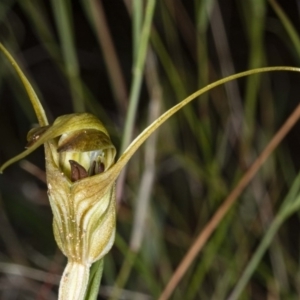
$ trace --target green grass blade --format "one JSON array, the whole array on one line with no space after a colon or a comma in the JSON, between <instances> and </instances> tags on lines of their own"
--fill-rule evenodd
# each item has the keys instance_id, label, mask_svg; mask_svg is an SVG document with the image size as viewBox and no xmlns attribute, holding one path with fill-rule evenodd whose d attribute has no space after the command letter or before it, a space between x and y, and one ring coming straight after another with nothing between
<instances>
[{"instance_id":1,"label":"green grass blade","mask_svg":"<svg viewBox=\"0 0 300 300\"><path fill-rule=\"evenodd\" d=\"M90 270L90 274L89 281L85 298L85 300L96 300L99 292L99 289L103 271L103 265L104 259L102 258L93 264Z\"/></svg>"},{"instance_id":2,"label":"green grass blade","mask_svg":"<svg viewBox=\"0 0 300 300\"><path fill-rule=\"evenodd\" d=\"M140 94L141 87L143 75L143 71L145 63L146 54L149 41L150 32L154 11L156 0L149 0L147 3L146 10L145 19L141 33L141 36L139 40L138 49L135 62L133 68L133 75L134 73L133 81L130 92L128 113L127 113L121 148L121 153L127 147L131 139L137 107L139 94Z\"/></svg>"},{"instance_id":3,"label":"green grass blade","mask_svg":"<svg viewBox=\"0 0 300 300\"><path fill-rule=\"evenodd\" d=\"M57 27L61 42L62 46L63 55L65 63L66 70L70 84L71 92L72 93L73 107L75 112L84 112L85 110L81 85L81 81L79 71L79 67L77 59L76 50L72 25L72 11L71 2L68 0L64 1L56 0L52 0L52 5L56 21Z\"/></svg>"},{"instance_id":4,"label":"green grass blade","mask_svg":"<svg viewBox=\"0 0 300 300\"><path fill-rule=\"evenodd\" d=\"M287 16L278 3L274 0L269 0L269 2L272 7L277 15L281 21L289 36L296 50L299 57L300 57L300 38L295 28L288 17Z\"/></svg>"}]
</instances>

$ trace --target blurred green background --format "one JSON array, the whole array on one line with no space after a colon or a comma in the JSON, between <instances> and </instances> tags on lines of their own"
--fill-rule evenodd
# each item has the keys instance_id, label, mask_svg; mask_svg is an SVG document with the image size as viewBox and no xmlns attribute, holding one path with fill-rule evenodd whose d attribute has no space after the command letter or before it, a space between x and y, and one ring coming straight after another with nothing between
<instances>
[{"instance_id":1,"label":"blurred green background","mask_svg":"<svg viewBox=\"0 0 300 300\"><path fill-rule=\"evenodd\" d=\"M152 121L165 111L193 92L216 80L234 73L263 66L300 66L300 5L298 0L280 1L246 0L240 1L186 0L138 0L26 1L0 0L0 39L18 61L35 88L51 121L60 115L76 112L88 111L99 117L105 124L119 152ZM247 77L218 88L196 100L174 116L145 144L129 163L126 173L117 184L118 218L116 244L106 258L99 299L111 299L116 282L121 289L118 299L157 299L178 265L197 236L245 172L299 103L300 75L283 71ZM265 251L253 266L253 271L237 299L300 299L300 252L298 199L300 186L297 177L300 161L299 125L296 125L268 160L216 230L172 294L171 299L227 299L237 287L244 272L262 241L268 237L275 220L280 220ZM66 260L56 247L52 232L52 217L46 192L43 149L39 149L24 161L9 168L0 177L0 299L56 299L58 281ZM25 91L12 69L1 54L0 66L0 164L24 150L27 132L37 122ZM150 41L141 39L147 27L147 19L150 23ZM144 68L140 60L142 51L147 49ZM150 5L156 6L152 17Z\"/></svg>"}]
</instances>

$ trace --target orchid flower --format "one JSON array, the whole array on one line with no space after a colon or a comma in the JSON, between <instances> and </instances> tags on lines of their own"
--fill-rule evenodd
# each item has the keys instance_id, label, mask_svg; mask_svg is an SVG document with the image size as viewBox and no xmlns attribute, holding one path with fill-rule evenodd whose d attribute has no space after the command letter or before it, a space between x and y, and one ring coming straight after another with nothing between
<instances>
[{"instance_id":1,"label":"orchid flower","mask_svg":"<svg viewBox=\"0 0 300 300\"><path fill-rule=\"evenodd\" d=\"M88 113L78 113L61 116L56 119L53 124L49 125L45 112L38 98L31 85L14 59L1 43L0 49L10 62L20 78L27 92L39 122L39 127L30 130L27 137L28 143L25 151L3 164L0 168L0 172L13 163L25 157L40 146L44 144L45 154L47 183L49 200L53 214L53 229L56 243L68 260L67 265L62 276L59 291L59 300L81 300L85 298L89 277L90 268L93 263L102 259L112 247L114 241L116 225L115 194L115 182L118 176L131 157L145 140L172 115L198 96L215 87L231 80L256 73L271 71L286 70L299 72L299 68L285 67L278 67L262 68L239 73L217 81L194 93L166 112L144 130L129 146L115 163L116 151L104 126L96 117Z\"/></svg>"}]
</instances>

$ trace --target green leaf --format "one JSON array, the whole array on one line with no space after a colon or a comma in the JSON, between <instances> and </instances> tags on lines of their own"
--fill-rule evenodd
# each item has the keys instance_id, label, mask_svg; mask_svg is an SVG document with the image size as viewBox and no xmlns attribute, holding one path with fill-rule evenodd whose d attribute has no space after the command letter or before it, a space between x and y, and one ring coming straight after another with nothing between
<instances>
[{"instance_id":1,"label":"green leaf","mask_svg":"<svg viewBox=\"0 0 300 300\"><path fill-rule=\"evenodd\" d=\"M102 276L103 268L103 263L104 259L102 258L96 262L91 266L90 273L89 281L87 289L87 294L86 292L85 300L96 300L99 292L99 288Z\"/></svg>"}]
</instances>

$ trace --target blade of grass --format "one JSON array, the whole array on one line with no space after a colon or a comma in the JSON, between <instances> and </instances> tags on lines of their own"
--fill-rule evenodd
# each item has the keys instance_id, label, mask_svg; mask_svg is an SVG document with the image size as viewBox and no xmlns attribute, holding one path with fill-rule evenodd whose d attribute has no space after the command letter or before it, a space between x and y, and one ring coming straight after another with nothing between
<instances>
[{"instance_id":1,"label":"blade of grass","mask_svg":"<svg viewBox=\"0 0 300 300\"><path fill-rule=\"evenodd\" d=\"M210 19L211 12L214 4L214 0L202 1L200 0L195 2L196 37L197 65L197 77L198 87L202 87L207 85L209 81L209 75L210 63L208 54L207 43L207 32ZM212 152L210 148L211 144L210 142L212 134L211 129L210 119L208 116L208 106L209 96L205 95L202 102L199 105L198 111L199 117L201 121L200 129L198 135L201 142L200 144L203 151L204 160L207 160Z\"/></svg>"},{"instance_id":2,"label":"blade of grass","mask_svg":"<svg viewBox=\"0 0 300 300\"><path fill-rule=\"evenodd\" d=\"M198 262L198 265L195 270L193 276L186 294L184 299L189 300L196 299L196 295L199 291L199 286L202 286L204 277L209 270L221 246L224 241L224 236L226 236L228 232L230 226L231 218L223 222L222 226L218 227L214 236L212 239L211 243L208 244L202 255L201 261Z\"/></svg>"},{"instance_id":3,"label":"blade of grass","mask_svg":"<svg viewBox=\"0 0 300 300\"><path fill-rule=\"evenodd\" d=\"M253 195L255 201L258 208L258 212L259 216L264 232L266 232L273 218L273 214L272 205L270 194L263 183L267 181L267 180L263 174L259 174L253 181L252 185ZM272 244L269 250L270 252L270 258L274 279L277 282L278 290L287 290L289 285L288 278L284 261L284 255L281 250L279 240L275 239Z\"/></svg>"},{"instance_id":4,"label":"blade of grass","mask_svg":"<svg viewBox=\"0 0 300 300\"><path fill-rule=\"evenodd\" d=\"M168 77L173 89L174 89L175 95L178 101L184 97L188 94L186 88L181 79L180 74L174 62L169 55L167 50L164 45L157 31L153 28L151 36L151 41L154 49ZM212 152L210 146L210 140L207 132L204 125L205 121L201 118L201 122L196 116L195 112L192 108L188 107L184 110L185 117L190 128L197 140L200 146L201 151L203 151L203 156L209 160ZM203 100L205 103L205 95ZM180 127L180 123L178 126Z\"/></svg>"},{"instance_id":5,"label":"blade of grass","mask_svg":"<svg viewBox=\"0 0 300 300\"><path fill-rule=\"evenodd\" d=\"M134 60L133 65L133 78L130 90L129 99L129 105L126 117L125 125L122 137L120 153L124 151L129 144L132 137L135 119L137 111L139 97L142 84L143 72L150 34L152 21L156 4L156 0L148 0L146 7L144 22L141 30L137 28L137 23L140 24L142 9L141 11L139 0L133 2L134 4L132 15L134 31L134 43L133 56ZM116 190L116 195L117 203L119 203L122 194L125 178L126 172L126 168L124 168L118 179ZM140 31L139 37L137 36Z\"/></svg>"},{"instance_id":6,"label":"blade of grass","mask_svg":"<svg viewBox=\"0 0 300 300\"><path fill-rule=\"evenodd\" d=\"M179 29L182 38L185 42L187 49L192 57L196 60L196 55L195 50L194 39L196 32L196 31L192 22L181 0L166 0L165 4L168 8L170 14L175 23L176 22L175 26Z\"/></svg>"},{"instance_id":7,"label":"blade of grass","mask_svg":"<svg viewBox=\"0 0 300 300\"><path fill-rule=\"evenodd\" d=\"M246 25L248 26L247 30L249 37L248 37L250 45L250 54L248 66L249 69L255 68L262 67L264 56L263 44L264 36L265 6L266 6L265 1L242 1L241 4L243 7L244 14L248 16L251 12L251 18L244 18L247 20ZM260 75L257 75L247 79L246 88L246 93L245 106L244 110L246 122L244 123L243 136L245 136L246 141L244 147L247 154L251 141L254 130L255 118L255 113L257 106L257 97L260 81ZM246 159L247 162L247 156Z\"/></svg>"},{"instance_id":8,"label":"blade of grass","mask_svg":"<svg viewBox=\"0 0 300 300\"><path fill-rule=\"evenodd\" d=\"M218 2L216 2L212 13L211 20L211 28L214 39L214 41L219 58L222 76L225 77L229 75L235 73L233 62L231 54L228 40L223 19ZM230 122L233 124L229 127L233 128L233 132L235 136L229 135L230 142L234 144L237 137L242 134L239 130L242 123L243 117L243 111L241 97L238 87L237 82L233 81L226 85L225 87L229 103L231 116L230 117Z\"/></svg>"},{"instance_id":9,"label":"blade of grass","mask_svg":"<svg viewBox=\"0 0 300 300\"><path fill-rule=\"evenodd\" d=\"M143 22L143 8L142 1L138 0L133 0L132 2L133 8L132 6L132 10L134 13L132 15L132 25L133 45L133 61L136 61L139 54L138 55L139 50L139 46L141 38ZM152 21L149 22L152 23Z\"/></svg>"},{"instance_id":10,"label":"blade of grass","mask_svg":"<svg viewBox=\"0 0 300 300\"><path fill-rule=\"evenodd\" d=\"M289 36L296 50L299 57L300 57L300 38L297 32L289 19L276 0L269 0L269 2L272 7L277 15L281 21Z\"/></svg>"},{"instance_id":11,"label":"blade of grass","mask_svg":"<svg viewBox=\"0 0 300 300\"><path fill-rule=\"evenodd\" d=\"M107 69L108 75L110 79L110 82L114 96L118 104L119 108L121 114L124 115L127 107L127 90L123 74L113 42L109 29L103 8L102 1L94 0L90 0L88 1L81 1L91 25L96 33L96 36L101 47Z\"/></svg>"},{"instance_id":12,"label":"blade of grass","mask_svg":"<svg viewBox=\"0 0 300 300\"><path fill-rule=\"evenodd\" d=\"M62 50L65 64L66 70L68 77L71 91L73 103L73 108L75 112L84 112L85 108L83 95L81 85L81 81L79 71L79 67L77 59L76 50L74 39L72 19L72 11L71 2L68 0L64 1L56 0L52 0L52 6L56 22L58 32L62 46Z\"/></svg>"},{"instance_id":13,"label":"blade of grass","mask_svg":"<svg viewBox=\"0 0 300 300\"><path fill-rule=\"evenodd\" d=\"M133 266L143 278L150 290L155 291L159 291L159 284L155 278L152 275L148 269L139 255L136 255L135 258ZM125 258L128 253L128 242L123 240L123 239L120 234L116 233L116 240L115 242L118 249L119 249Z\"/></svg>"},{"instance_id":14,"label":"blade of grass","mask_svg":"<svg viewBox=\"0 0 300 300\"><path fill-rule=\"evenodd\" d=\"M93 264L90 270L89 281L86 294L85 296L85 300L96 300L98 297L99 289L102 276L103 268L103 263L104 259L101 259L99 260Z\"/></svg>"},{"instance_id":15,"label":"blade of grass","mask_svg":"<svg viewBox=\"0 0 300 300\"><path fill-rule=\"evenodd\" d=\"M122 140L121 149L121 154L128 145L131 139L133 130L134 122L136 114L138 102L139 95L140 93L143 75L143 72L148 45L150 33L151 26L156 0L148 0L145 13L145 18L139 40L138 44L138 48L136 56L136 60L134 61L133 72L133 80L132 85L130 91L128 112L127 113L124 131ZM135 19L134 14L137 12L133 11L133 19Z\"/></svg>"},{"instance_id":16,"label":"blade of grass","mask_svg":"<svg viewBox=\"0 0 300 300\"><path fill-rule=\"evenodd\" d=\"M32 25L35 30L35 33L43 44L49 53L56 61L60 61L60 55L58 47L57 47L54 35L51 29L50 23L47 17L46 12L46 8L44 7L42 2L34 0L28 2L20 1L19 4L24 11Z\"/></svg>"}]
</instances>

